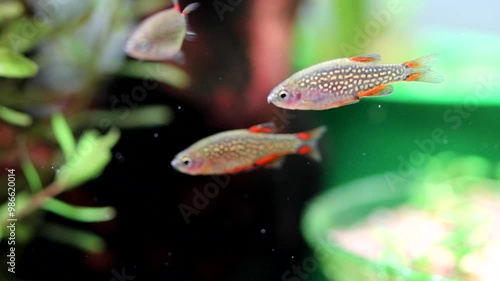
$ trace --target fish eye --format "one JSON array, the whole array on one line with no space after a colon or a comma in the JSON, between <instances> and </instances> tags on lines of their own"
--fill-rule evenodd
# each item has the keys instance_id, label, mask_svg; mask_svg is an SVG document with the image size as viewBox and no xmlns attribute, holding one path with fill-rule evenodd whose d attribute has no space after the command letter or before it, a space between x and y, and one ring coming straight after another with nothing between
<instances>
[{"instance_id":1,"label":"fish eye","mask_svg":"<svg viewBox=\"0 0 500 281\"><path fill-rule=\"evenodd\" d=\"M278 98L282 101L287 101L289 97L289 92L286 90L281 90L278 94Z\"/></svg>"},{"instance_id":2,"label":"fish eye","mask_svg":"<svg viewBox=\"0 0 500 281\"><path fill-rule=\"evenodd\" d=\"M187 157L183 157L181 160L181 161L184 166L188 166L190 165L192 161L191 158Z\"/></svg>"}]
</instances>

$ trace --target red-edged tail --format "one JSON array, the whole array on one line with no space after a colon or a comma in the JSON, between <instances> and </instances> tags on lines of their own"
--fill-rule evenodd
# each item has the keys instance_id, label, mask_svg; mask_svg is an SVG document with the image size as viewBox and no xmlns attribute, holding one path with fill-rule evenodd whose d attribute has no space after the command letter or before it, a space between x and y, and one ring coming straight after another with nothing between
<instances>
[{"instance_id":1,"label":"red-edged tail","mask_svg":"<svg viewBox=\"0 0 500 281\"><path fill-rule=\"evenodd\" d=\"M302 145L298 148L297 153L303 155L307 156L316 161L321 161L321 155L318 149L317 144L319 140L326 131L327 130L326 126L322 126L317 128L310 131L298 133L296 135L299 139L303 141Z\"/></svg>"},{"instance_id":2,"label":"red-edged tail","mask_svg":"<svg viewBox=\"0 0 500 281\"><path fill-rule=\"evenodd\" d=\"M443 76L438 73L434 72L430 70L431 66L437 62L438 56L437 54L429 54L431 55L424 56L414 60L403 63L403 64L407 69L407 75L404 81L415 81L433 83L440 83L444 81Z\"/></svg>"},{"instance_id":3,"label":"red-edged tail","mask_svg":"<svg viewBox=\"0 0 500 281\"><path fill-rule=\"evenodd\" d=\"M185 7L183 11L182 10L182 15L186 15L199 8L201 4L197 2L193 3L192 3Z\"/></svg>"}]
</instances>

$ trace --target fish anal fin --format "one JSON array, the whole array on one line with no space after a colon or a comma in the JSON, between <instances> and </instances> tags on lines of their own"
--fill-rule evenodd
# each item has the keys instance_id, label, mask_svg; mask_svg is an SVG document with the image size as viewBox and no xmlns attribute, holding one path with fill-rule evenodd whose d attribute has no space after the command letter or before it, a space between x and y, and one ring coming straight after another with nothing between
<instances>
[{"instance_id":1,"label":"fish anal fin","mask_svg":"<svg viewBox=\"0 0 500 281\"><path fill-rule=\"evenodd\" d=\"M388 95L392 93L393 91L393 87L390 85L380 85L378 86L377 86L368 90L360 92L358 95L359 98L368 97L372 97Z\"/></svg>"},{"instance_id":2,"label":"fish anal fin","mask_svg":"<svg viewBox=\"0 0 500 281\"><path fill-rule=\"evenodd\" d=\"M266 156L256 160L253 165L257 167L264 166L268 165L283 157L283 155L279 154L273 154Z\"/></svg>"},{"instance_id":3,"label":"fish anal fin","mask_svg":"<svg viewBox=\"0 0 500 281\"><path fill-rule=\"evenodd\" d=\"M380 61L381 58L379 54L370 54L366 55L354 57L351 57L350 60L357 62L373 62Z\"/></svg>"},{"instance_id":4,"label":"fish anal fin","mask_svg":"<svg viewBox=\"0 0 500 281\"><path fill-rule=\"evenodd\" d=\"M251 127L248 130L252 132L267 133L272 133L276 132L276 127L274 123L272 122L265 122L267 123L258 124Z\"/></svg>"},{"instance_id":5,"label":"fish anal fin","mask_svg":"<svg viewBox=\"0 0 500 281\"><path fill-rule=\"evenodd\" d=\"M263 167L275 169L278 169L282 167L285 159L285 157L279 157L279 158L264 165L263 166Z\"/></svg>"}]
</instances>

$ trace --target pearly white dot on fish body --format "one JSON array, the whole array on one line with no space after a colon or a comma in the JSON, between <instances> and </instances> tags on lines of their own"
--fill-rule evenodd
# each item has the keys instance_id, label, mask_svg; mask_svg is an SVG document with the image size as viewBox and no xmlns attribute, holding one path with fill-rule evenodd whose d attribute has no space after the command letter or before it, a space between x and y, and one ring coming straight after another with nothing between
<instances>
[{"instance_id":1,"label":"pearly white dot on fish body","mask_svg":"<svg viewBox=\"0 0 500 281\"><path fill-rule=\"evenodd\" d=\"M174 59L182 59L181 47L184 40L193 38L196 35L188 27L187 15L198 8L201 4L197 3L190 3L182 12L178 0L173 0L173 7L156 13L143 20L127 40L124 50L130 57L141 60L152 61L162 61Z\"/></svg>"},{"instance_id":2,"label":"pearly white dot on fish body","mask_svg":"<svg viewBox=\"0 0 500 281\"><path fill-rule=\"evenodd\" d=\"M438 55L433 53L413 60L394 64L386 64L380 63L380 54L369 54L355 57L334 59L311 66L295 73L271 90L267 98L268 102L282 108L296 110L322 110L340 107L358 102L362 98L390 95L393 91L392 83L414 81L432 83L440 83L444 80L441 75L431 70L431 66L436 62Z\"/></svg>"}]
</instances>

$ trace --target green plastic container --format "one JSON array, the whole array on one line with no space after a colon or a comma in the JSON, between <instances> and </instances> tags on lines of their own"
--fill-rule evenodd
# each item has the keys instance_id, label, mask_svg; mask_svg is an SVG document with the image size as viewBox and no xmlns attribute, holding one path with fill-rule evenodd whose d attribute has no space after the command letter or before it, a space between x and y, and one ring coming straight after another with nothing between
<instances>
[{"instance_id":1,"label":"green plastic container","mask_svg":"<svg viewBox=\"0 0 500 281\"><path fill-rule=\"evenodd\" d=\"M450 279L415 271L409 268L403 268L371 261L351 253L332 243L328 238L329 233L336 228L344 228L362 220L379 207L390 208L400 205L409 199L409 189L404 186L398 186L394 188L389 188L384 175L377 175L350 182L337 188L329 190L312 200L306 209L302 221L302 232L308 244L313 251L315 260L319 263L320 269L329 280L338 281L450 281L461 281L457 279Z\"/></svg>"}]
</instances>

